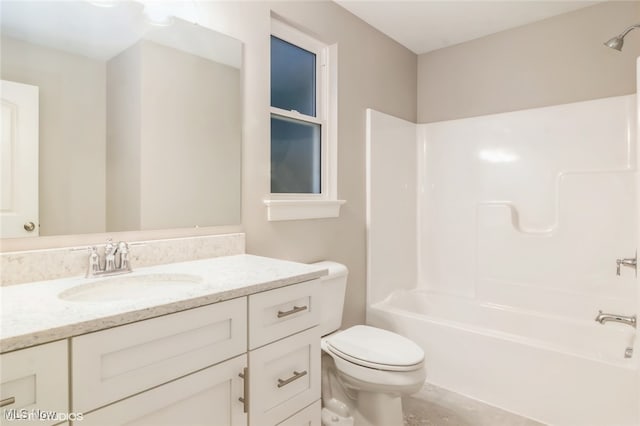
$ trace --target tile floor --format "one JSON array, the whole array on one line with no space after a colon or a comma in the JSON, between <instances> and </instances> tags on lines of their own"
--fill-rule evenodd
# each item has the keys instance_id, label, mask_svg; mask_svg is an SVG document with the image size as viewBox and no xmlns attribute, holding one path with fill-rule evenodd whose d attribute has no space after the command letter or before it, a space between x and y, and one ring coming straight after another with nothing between
<instances>
[{"instance_id":1,"label":"tile floor","mask_svg":"<svg viewBox=\"0 0 640 426\"><path fill-rule=\"evenodd\" d=\"M403 398L404 426L540 426L544 424L517 415L432 385L426 384L424 388L416 394Z\"/></svg>"}]
</instances>

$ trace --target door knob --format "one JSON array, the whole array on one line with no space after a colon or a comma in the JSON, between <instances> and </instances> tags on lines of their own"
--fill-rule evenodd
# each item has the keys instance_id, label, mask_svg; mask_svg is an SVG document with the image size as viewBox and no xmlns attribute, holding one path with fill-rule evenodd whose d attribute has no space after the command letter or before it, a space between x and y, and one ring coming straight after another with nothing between
<instances>
[{"instance_id":1,"label":"door knob","mask_svg":"<svg viewBox=\"0 0 640 426\"><path fill-rule=\"evenodd\" d=\"M32 222L26 222L23 227L26 231L31 232L35 230L35 224Z\"/></svg>"}]
</instances>

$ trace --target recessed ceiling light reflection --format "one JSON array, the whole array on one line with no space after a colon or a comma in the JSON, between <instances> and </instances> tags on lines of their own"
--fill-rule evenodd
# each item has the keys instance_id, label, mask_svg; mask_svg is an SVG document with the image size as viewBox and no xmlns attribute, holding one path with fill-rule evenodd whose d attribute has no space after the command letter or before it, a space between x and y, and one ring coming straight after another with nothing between
<instances>
[{"instance_id":1,"label":"recessed ceiling light reflection","mask_svg":"<svg viewBox=\"0 0 640 426\"><path fill-rule=\"evenodd\" d=\"M88 0L88 4L89 3L94 6L104 8L109 8L113 7L117 5L117 2L112 0Z\"/></svg>"},{"instance_id":2,"label":"recessed ceiling light reflection","mask_svg":"<svg viewBox=\"0 0 640 426\"><path fill-rule=\"evenodd\" d=\"M489 149L485 150L481 150L478 155L480 159L487 162L496 163L510 163L519 160L519 156L514 153L505 150L497 149Z\"/></svg>"},{"instance_id":3,"label":"recessed ceiling light reflection","mask_svg":"<svg viewBox=\"0 0 640 426\"><path fill-rule=\"evenodd\" d=\"M174 18L171 13L167 7L160 3L156 3L154 4L147 4L144 9L144 14L148 23L152 25L165 27L174 24Z\"/></svg>"}]
</instances>

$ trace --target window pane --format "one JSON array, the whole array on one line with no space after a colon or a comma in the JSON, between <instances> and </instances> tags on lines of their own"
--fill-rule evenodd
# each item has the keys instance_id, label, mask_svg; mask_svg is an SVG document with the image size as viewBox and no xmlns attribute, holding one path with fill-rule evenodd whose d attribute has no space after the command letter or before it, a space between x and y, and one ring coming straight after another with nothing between
<instances>
[{"instance_id":1,"label":"window pane","mask_svg":"<svg viewBox=\"0 0 640 426\"><path fill-rule=\"evenodd\" d=\"M316 116L316 55L308 51L275 37L271 35L271 106L287 110L294 110L309 116Z\"/></svg>"},{"instance_id":2,"label":"window pane","mask_svg":"<svg viewBox=\"0 0 640 426\"><path fill-rule=\"evenodd\" d=\"M317 194L321 192L320 178L321 156L321 129L319 124L309 123L272 115L271 120L271 193L310 193Z\"/></svg>"}]
</instances>

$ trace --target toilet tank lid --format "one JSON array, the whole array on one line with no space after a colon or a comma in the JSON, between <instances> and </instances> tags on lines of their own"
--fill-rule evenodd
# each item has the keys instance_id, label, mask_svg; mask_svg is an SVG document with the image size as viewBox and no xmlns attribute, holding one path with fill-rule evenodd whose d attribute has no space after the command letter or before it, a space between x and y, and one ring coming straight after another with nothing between
<instances>
[{"instance_id":1,"label":"toilet tank lid","mask_svg":"<svg viewBox=\"0 0 640 426\"><path fill-rule=\"evenodd\" d=\"M321 279L330 279L347 276L348 272L348 268L344 265L336 262L330 261L321 261L312 264L312 265L328 269L328 275L321 277Z\"/></svg>"}]
</instances>

